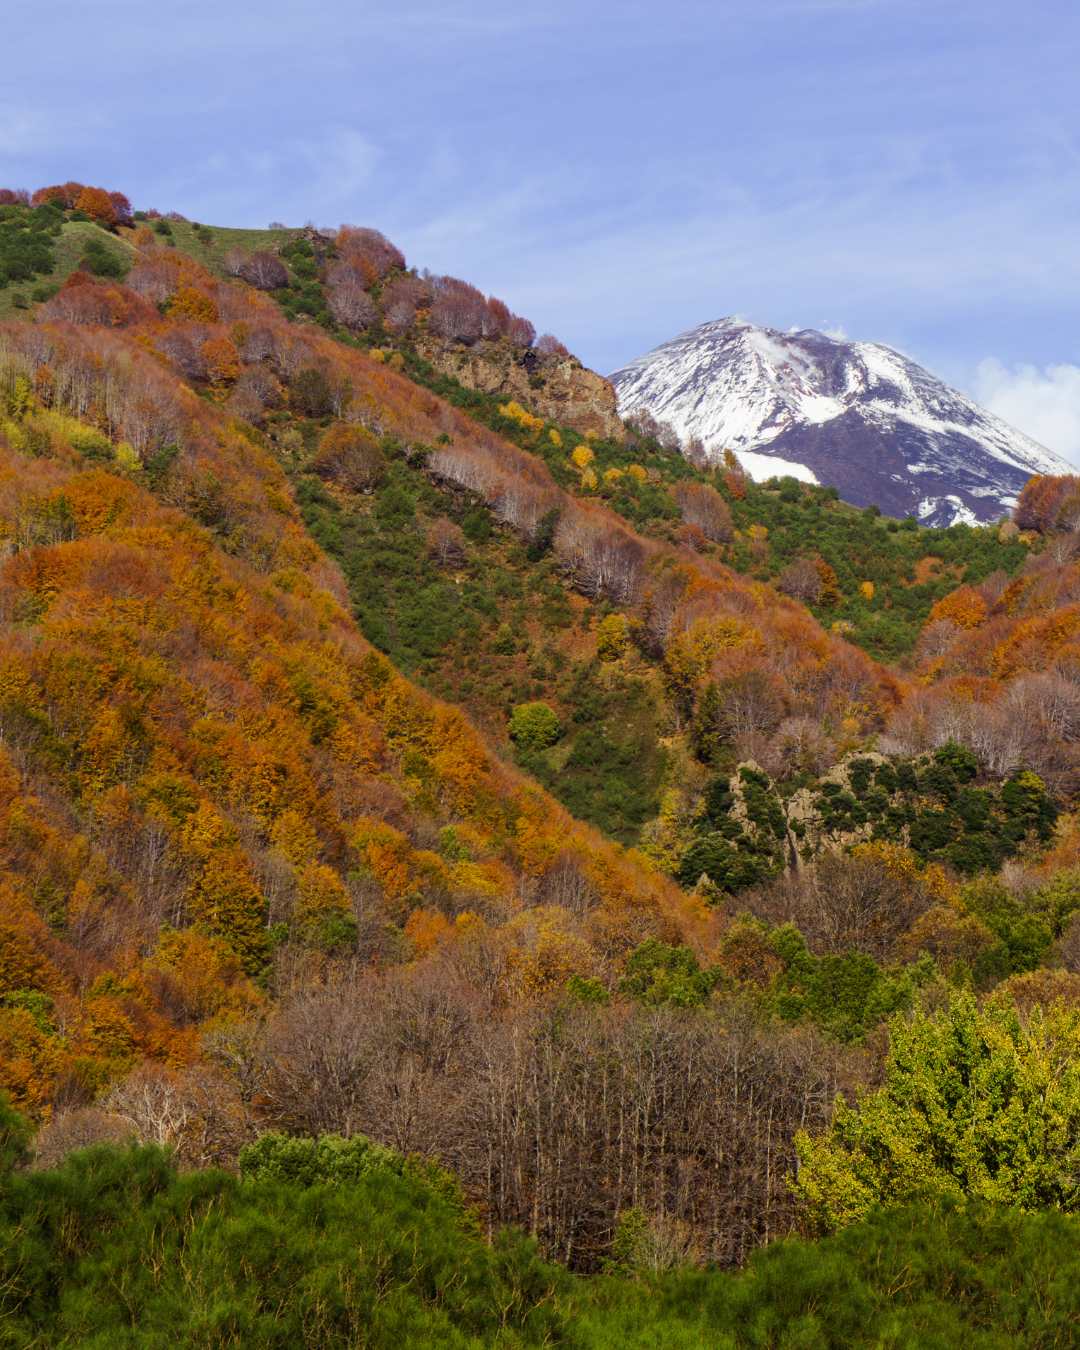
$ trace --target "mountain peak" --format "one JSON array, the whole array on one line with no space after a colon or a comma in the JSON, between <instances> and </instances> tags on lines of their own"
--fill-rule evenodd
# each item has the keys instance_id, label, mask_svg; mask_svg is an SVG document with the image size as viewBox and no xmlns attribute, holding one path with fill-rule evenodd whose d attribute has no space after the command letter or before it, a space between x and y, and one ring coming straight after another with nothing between
<instances>
[{"instance_id":1,"label":"mountain peak","mask_svg":"<svg viewBox=\"0 0 1080 1350\"><path fill-rule=\"evenodd\" d=\"M700 439L711 459L732 448L756 480L785 475L836 486L845 499L857 505L875 504L893 515L916 515L924 524L993 521L1012 506L1025 481L1033 475L1072 472L1061 458L948 386L898 351L879 343L851 341L812 329L784 331L755 324L739 316L725 316L688 330L611 375L623 417L643 409L671 424L684 441Z\"/></svg>"}]
</instances>

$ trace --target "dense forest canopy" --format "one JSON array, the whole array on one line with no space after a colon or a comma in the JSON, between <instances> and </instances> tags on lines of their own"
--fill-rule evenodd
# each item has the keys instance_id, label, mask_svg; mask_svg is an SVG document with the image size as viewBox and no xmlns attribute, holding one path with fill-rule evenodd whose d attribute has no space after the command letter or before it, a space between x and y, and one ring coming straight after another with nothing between
<instances>
[{"instance_id":1,"label":"dense forest canopy","mask_svg":"<svg viewBox=\"0 0 1080 1350\"><path fill-rule=\"evenodd\" d=\"M463 281L421 273L373 229L232 231L133 208L121 193L74 183L0 197L0 443L0 1135L3 1310L13 1343L140 1344L170 1333L194 1344L351 1344L366 1325L373 1343L574 1344L1060 1344L1076 1308L1072 1258L1080 1149L1080 827L1080 496L1075 478L1032 480L1009 522L932 531L846 506L832 489L779 480L754 485L729 452L716 467L649 418L612 422L600 382L557 341Z\"/></svg>"}]
</instances>

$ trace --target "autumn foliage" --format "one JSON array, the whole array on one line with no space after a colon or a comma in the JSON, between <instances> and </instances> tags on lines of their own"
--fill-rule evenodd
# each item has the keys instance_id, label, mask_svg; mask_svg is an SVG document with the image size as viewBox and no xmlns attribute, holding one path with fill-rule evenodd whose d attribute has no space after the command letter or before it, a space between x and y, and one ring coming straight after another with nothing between
<instances>
[{"instance_id":1,"label":"autumn foliage","mask_svg":"<svg viewBox=\"0 0 1080 1350\"><path fill-rule=\"evenodd\" d=\"M35 206L48 203L65 210L78 210L106 227L131 224L133 214L131 203L125 194L72 181L64 184L44 187L37 190L30 196L30 204Z\"/></svg>"},{"instance_id":2,"label":"autumn foliage","mask_svg":"<svg viewBox=\"0 0 1080 1350\"><path fill-rule=\"evenodd\" d=\"M125 1129L180 1149L185 1162L228 1162L257 1129L372 1134L453 1165L493 1222L517 1222L583 1268L600 1266L626 1211L655 1195L656 1221L705 1260L730 1263L797 1221L787 1175L799 1126L825 1127L835 1099L877 1072L883 1015L948 998L950 981L1004 990L1025 1006L1074 995L1077 938L1071 870L1057 883L1038 868L1077 867L1080 830L1061 809L1080 788L1080 561L1071 539L1074 480L1035 480L1018 506L1018 525L1043 532L1018 570L959 587L934 605L909 669L889 672L807 611L839 601L837 569L801 540L768 572L769 528L738 516L751 487L732 454L716 474L674 482L665 529L646 533L608 507L620 483L646 495L658 487L656 429L639 422L622 461L511 400L492 399L490 427L405 376L410 367L387 338L426 332L463 347L490 341L515 360L561 360L565 352L496 300L455 279L417 276L378 232L347 227L300 254L260 252L225 263L226 280L145 232L125 284L76 273L25 322L0 328L0 1091L56 1134ZM357 629L364 565L413 567L440 599L476 585L478 555L501 559L506 595L528 575L472 670L498 642L514 673L503 690L498 751L460 709L421 693ZM579 822L511 763L569 765L567 735L586 727L594 754L613 720L603 695L632 682L663 743L658 810L628 850ZM288 323L276 299L287 260L317 276L346 343L312 323ZM571 659L587 670L578 705L548 702L544 671ZM1008 885L960 847L1008 831ZM44 195L108 223L104 194L69 183ZM565 623L557 639L536 640L544 604ZM885 607L889 592L862 581L861 603ZM302 515L316 501L324 534Z\"/></svg>"},{"instance_id":3,"label":"autumn foliage","mask_svg":"<svg viewBox=\"0 0 1080 1350\"><path fill-rule=\"evenodd\" d=\"M1022 529L1046 532L1055 529L1074 531L1080 523L1080 478L1073 476L1037 476L1030 479L1021 493L1014 513L1016 524Z\"/></svg>"},{"instance_id":4,"label":"autumn foliage","mask_svg":"<svg viewBox=\"0 0 1080 1350\"><path fill-rule=\"evenodd\" d=\"M407 928L412 910L474 911L506 999L535 987L516 952L515 920L556 860L573 855L598 897L594 911L560 920L561 939L589 969L649 931L674 936L704 922L703 912L649 865L572 822L550 799L498 763L460 714L419 694L365 644L342 606L340 580L306 537L278 463L175 375L165 339L196 319L208 387L235 380L257 324L272 334L273 378L285 391L300 372L317 369L331 390L348 380L357 407L376 397L416 435L450 414L365 357L332 362L330 343L294 339L249 292L235 294L182 266L170 269L168 317L140 307L138 292L118 287L134 323L117 310L109 327L47 321L3 331L0 353L0 529L10 548L0 578L0 713L5 731L8 832L0 1025L7 1089L29 1109L44 1113L62 1081L86 1099L141 1058L189 1063L208 1024L256 1006L276 941L325 952L344 942L377 951L389 924ZM356 487L377 465L377 452L358 425L345 423L321 445L326 471ZM466 855L440 853L432 833L451 826L469 841ZM446 942L465 931L450 923Z\"/></svg>"}]
</instances>

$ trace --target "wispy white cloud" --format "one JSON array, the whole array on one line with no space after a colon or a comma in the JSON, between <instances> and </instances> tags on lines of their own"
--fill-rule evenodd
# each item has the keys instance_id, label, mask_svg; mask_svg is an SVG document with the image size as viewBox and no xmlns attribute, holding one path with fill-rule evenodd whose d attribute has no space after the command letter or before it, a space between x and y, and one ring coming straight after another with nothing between
<instances>
[{"instance_id":1,"label":"wispy white cloud","mask_svg":"<svg viewBox=\"0 0 1080 1350\"><path fill-rule=\"evenodd\" d=\"M996 358L988 358L979 363L973 384L973 394L984 406L1074 464L1080 467L1080 365L1059 364L1040 369L1033 365L1007 366Z\"/></svg>"},{"instance_id":2,"label":"wispy white cloud","mask_svg":"<svg viewBox=\"0 0 1080 1350\"><path fill-rule=\"evenodd\" d=\"M264 205L263 213L296 225L311 217L324 225L337 225L357 217L357 204L367 201L384 151L364 130L337 124L306 138L288 137L271 144L215 149L169 181L177 202L197 201L197 218L264 225L265 220L251 219L251 202L257 201ZM355 223L374 223L364 218Z\"/></svg>"},{"instance_id":3,"label":"wispy white cloud","mask_svg":"<svg viewBox=\"0 0 1080 1350\"><path fill-rule=\"evenodd\" d=\"M402 232L409 256L475 280L562 337L598 368L614 368L675 333L719 315L743 311L772 326L823 326L903 347L925 361L934 356L912 333L964 326L972 333L981 330L979 306L988 302L1006 314L1080 308L1080 264L1071 223L1080 211L1080 181L1049 181L1013 172L959 193L942 192L933 173L899 197L896 184L910 150L901 144L873 170L845 180L829 171L776 189L742 176L716 184L692 175L680 183L672 172L658 191L654 178L624 184L617 212L593 203L555 170L545 181L533 176L527 192L503 194L490 217L484 199L462 183L438 228ZM562 207L557 229L541 206L558 201ZM663 208L668 198L683 204L677 219Z\"/></svg>"},{"instance_id":4,"label":"wispy white cloud","mask_svg":"<svg viewBox=\"0 0 1080 1350\"><path fill-rule=\"evenodd\" d=\"M15 161L38 156L66 148L77 151L99 136L106 124L106 119L98 109L90 109L81 114L77 125L72 125L66 117L52 109L0 101L0 178L4 177L5 159Z\"/></svg>"},{"instance_id":5,"label":"wispy white cloud","mask_svg":"<svg viewBox=\"0 0 1080 1350\"><path fill-rule=\"evenodd\" d=\"M0 154L15 156L30 153L42 147L46 142L46 131L43 119L39 113L18 111L11 107L0 105Z\"/></svg>"},{"instance_id":6,"label":"wispy white cloud","mask_svg":"<svg viewBox=\"0 0 1080 1350\"><path fill-rule=\"evenodd\" d=\"M958 380L988 350L1006 362L1078 356L1068 345L1080 299L1080 260L1073 226L1080 212L1074 59L1080 12L1066 0L1045 0L1055 22L1033 25L1022 7L965 0L675 0L553 0L540 7L507 6L504 0L329 0L314 8L270 0L259 6L190 0L161 13L136 0L56 0L47 80L39 70L40 25L18 17L5 30L5 84L0 93L0 182L33 185L78 176L123 188L139 203L233 225L348 220L385 229L418 265L467 277L564 339L594 366L610 370L682 329L737 310L774 327L817 325L895 344ZM107 70L84 59L107 29Z\"/></svg>"}]
</instances>

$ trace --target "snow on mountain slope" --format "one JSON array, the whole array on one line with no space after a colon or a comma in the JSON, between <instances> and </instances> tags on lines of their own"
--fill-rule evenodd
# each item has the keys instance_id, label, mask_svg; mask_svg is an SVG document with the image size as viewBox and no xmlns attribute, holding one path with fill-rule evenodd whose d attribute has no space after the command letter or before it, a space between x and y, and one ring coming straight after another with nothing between
<instances>
[{"instance_id":1,"label":"snow on mountain slope","mask_svg":"<svg viewBox=\"0 0 1080 1350\"><path fill-rule=\"evenodd\" d=\"M717 459L726 447L735 451L755 480L787 475L836 486L843 498L857 505L876 504L891 515L915 515L925 524L988 521L1008 511L1029 476L1072 472L1065 461L890 348L875 343L842 341L811 329L784 333L730 317L701 325L642 356L611 376L623 417L643 409L673 426L685 443L697 437Z\"/></svg>"}]
</instances>

